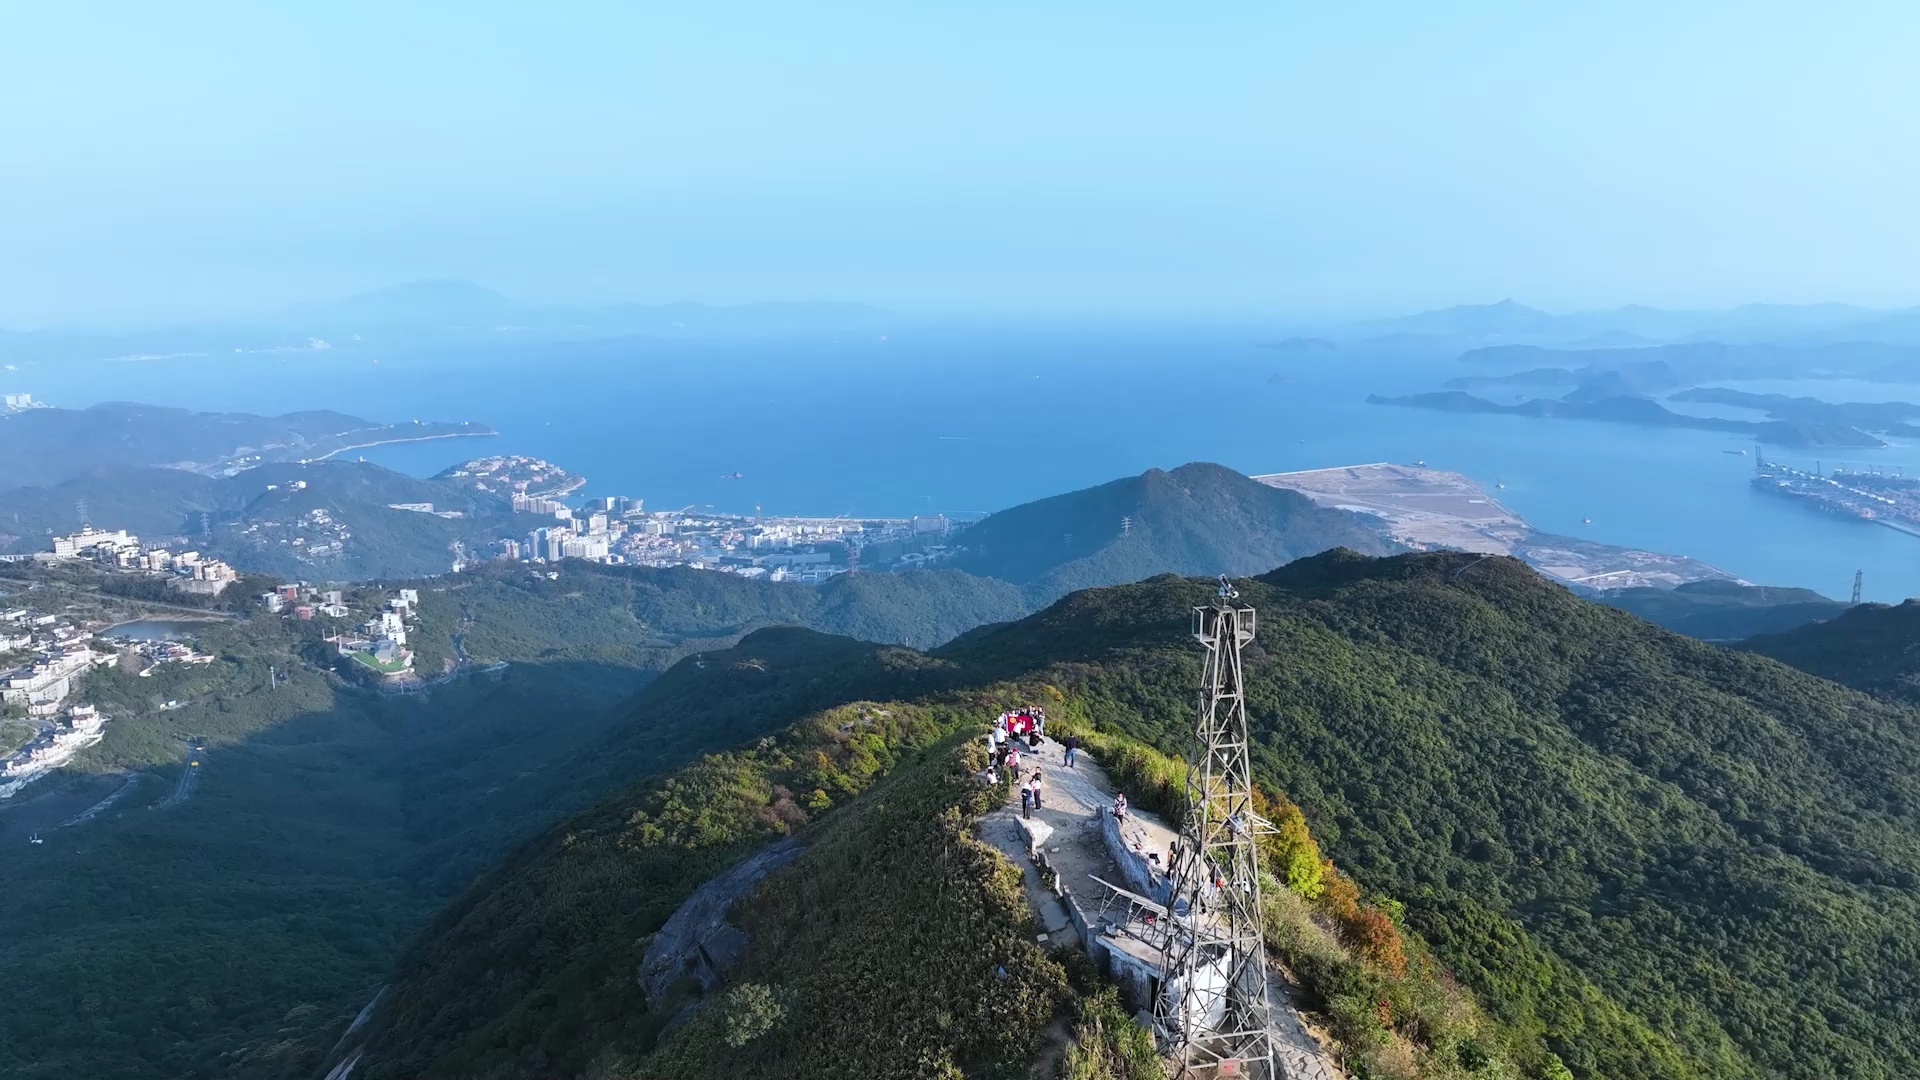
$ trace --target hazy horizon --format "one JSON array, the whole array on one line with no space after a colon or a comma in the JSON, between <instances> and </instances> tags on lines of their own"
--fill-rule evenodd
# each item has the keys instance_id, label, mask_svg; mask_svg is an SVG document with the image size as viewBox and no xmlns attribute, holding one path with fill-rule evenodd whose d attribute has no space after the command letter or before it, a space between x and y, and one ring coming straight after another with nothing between
<instances>
[{"instance_id":1,"label":"hazy horizon","mask_svg":"<svg viewBox=\"0 0 1920 1080\"><path fill-rule=\"evenodd\" d=\"M909 325L1074 326L1090 320L1108 320L1115 324L1259 326L1272 333L1340 333L1429 315L1509 305L1559 318L1590 316L1600 319L1638 309L1705 318L1766 309L1848 309L1864 316L1907 313L1920 305L1875 305L1816 299L1803 301L1743 301L1711 306L1683 307L1627 303L1604 306L1549 307L1514 297L1464 298L1424 308L1354 308L1299 311L1246 308L1230 309L1142 310L1114 305L1105 307L948 310L880 305L857 297L803 298L772 296L717 302L687 297L532 300L465 278L424 278L383 284L348 295L302 297L270 309L227 315L153 315L97 313L39 322L0 322L0 332L142 337L175 329L268 329L284 323L290 330L303 312L328 310L379 297L408 295L412 290L446 289L495 296L513 313L614 311L623 308L670 308L684 304L721 310L789 306L866 308Z\"/></svg>"},{"instance_id":2,"label":"hazy horizon","mask_svg":"<svg viewBox=\"0 0 1920 1080\"><path fill-rule=\"evenodd\" d=\"M854 301L910 314L1087 313L1348 318L1512 299L1559 313L1639 304L1688 309L1828 301L1894 308L1920 303L1920 269L1902 257L1920 238L1908 194L1920 179L1920 149L1884 121L1915 103L1903 46L1920 15L1886 3L1804 12L1731 4L1618 4L1587 13L1494 2L1441 11L1404 3L1370 14L1242 4L1185 14L1082 4L914 12L863 4L667 15L585 3L560 13L491 4L395 9L354 2L303 15L216 3L178 11L127 4L16 13L0 58L14 167L0 171L0 199L13 211L0 267L0 327L244 319L422 278L473 280L527 303Z\"/></svg>"}]
</instances>

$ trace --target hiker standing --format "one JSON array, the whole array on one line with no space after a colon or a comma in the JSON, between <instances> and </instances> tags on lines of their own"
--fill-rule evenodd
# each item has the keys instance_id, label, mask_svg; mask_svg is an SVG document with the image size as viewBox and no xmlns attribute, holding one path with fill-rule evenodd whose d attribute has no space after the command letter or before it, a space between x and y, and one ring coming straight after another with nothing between
<instances>
[{"instance_id":1,"label":"hiker standing","mask_svg":"<svg viewBox=\"0 0 1920 1080\"><path fill-rule=\"evenodd\" d=\"M1033 773L1029 785L1032 792L1032 800L1035 808L1040 808L1042 804L1042 774L1037 768Z\"/></svg>"},{"instance_id":2,"label":"hiker standing","mask_svg":"<svg viewBox=\"0 0 1920 1080\"><path fill-rule=\"evenodd\" d=\"M1069 735L1064 744L1064 764L1071 769L1075 764L1077 752L1080 745L1080 738L1076 735Z\"/></svg>"},{"instance_id":3,"label":"hiker standing","mask_svg":"<svg viewBox=\"0 0 1920 1080\"><path fill-rule=\"evenodd\" d=\"M1031 785L1022 785L1021 791L1023 818L1031 818L1033 803L1034 791Z\"/></svg>"}]
</instances>

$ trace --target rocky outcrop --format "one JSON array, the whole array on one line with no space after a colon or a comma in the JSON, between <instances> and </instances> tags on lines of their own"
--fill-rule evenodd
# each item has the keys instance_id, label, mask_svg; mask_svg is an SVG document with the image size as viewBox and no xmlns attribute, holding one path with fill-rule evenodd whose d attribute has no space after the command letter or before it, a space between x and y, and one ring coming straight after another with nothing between
<instances>
[{"instance_id":1,"label":"rocky outcrop","mask_svg":"<svg viewBox=\"0 0 1920 1080\"><path fill-rule=\"evenodd\" d=\"M721 985L745 954L748 942L745 933L725 921L732 906L770 873L799 855L804 848L798 840L787 839L774 843L697 888L657 932L644 955L637 977L651 1007L664 1003L680 978L690 977L697 981L702 997Z\"/></svg>"},{"instance_id":2,"label":"rocky outcrop","mask_svg":"<svg viewBox=\"0 0 1920 1080\"><path fill-rule=\"evenodd\" d=\"M1099 814L1099 825L1105 846L1116 864L1122 879L1118 884L1158 903L1169 903L1171 889L1162 865L1149 857L1149 847L1155 834L1166 835L1166 830L1156 824L1151 832L1143 822L1133 818L1119 819L1104 807Z\"/></svg>"}]
</instances>

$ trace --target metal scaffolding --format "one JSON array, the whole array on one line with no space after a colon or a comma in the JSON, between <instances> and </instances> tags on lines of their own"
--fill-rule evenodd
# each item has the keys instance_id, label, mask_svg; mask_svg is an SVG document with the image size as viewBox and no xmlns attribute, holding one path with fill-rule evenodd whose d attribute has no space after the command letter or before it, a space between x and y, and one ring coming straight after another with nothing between
<instances>
[{"instance_id":1,"label":"metal scaffolding","mask_svg":"<svg viewBox=\"0 0 1920 1080\"><path fill-rule=\"evenodd\" d=\"M1187 812L1171 871L1170 919L1161 962L1162 981L1154 1002L1154 1019L1173 1080L1211 1080L1217 1076L1283 1080L1273 1041L1263 930L1257 837L1274 828L1254 812L1248 750L1249 732L1243 692L1241 648L1255 636L1255 611L1236 604L1238 593L1224 575L1214 603L1194 609L1194 635L1207 649L1195 736L1187 762Z\"/></svg>"}]
</instances>

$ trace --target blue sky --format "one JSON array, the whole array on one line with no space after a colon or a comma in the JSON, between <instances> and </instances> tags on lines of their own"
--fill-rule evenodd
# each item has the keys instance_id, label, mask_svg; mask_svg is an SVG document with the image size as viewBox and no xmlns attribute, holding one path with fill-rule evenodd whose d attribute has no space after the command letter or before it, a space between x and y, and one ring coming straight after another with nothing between
<instances>
[{"instance_id":1,"label":"blue sky","mask_svg":"<svg viewBox=\"0 0 1920 1080\"><path fill-rule=\"evenodd\" d=\"M13 5L0 19L0 326L87 319L236 316L422 277L467 277L535 301L859 299L908 311L1370 312L1510 297L1556 309L1619 304L1718 305L1755 300L1920 304L1920 141L1911 137L1920 88L1910 66L1920 10L1899 4L1489 3L949 4L322 3Z\"/></svg>"}]
</instances>

